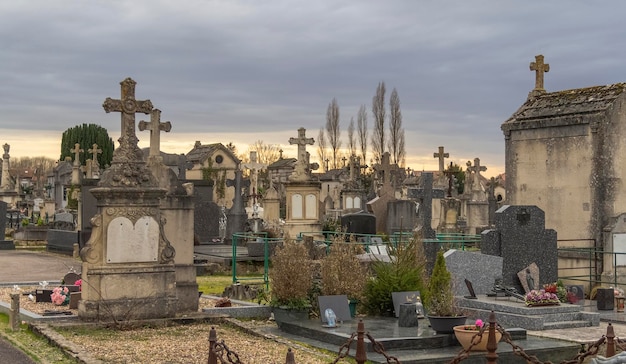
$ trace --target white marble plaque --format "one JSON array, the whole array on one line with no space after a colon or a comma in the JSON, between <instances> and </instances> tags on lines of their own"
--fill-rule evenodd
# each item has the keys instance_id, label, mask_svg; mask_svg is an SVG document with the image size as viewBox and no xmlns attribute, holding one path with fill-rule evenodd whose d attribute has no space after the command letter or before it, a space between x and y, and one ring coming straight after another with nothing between
<instances>
[{"instance_id":1,"label":"white marble plaque","mask_svg":"<svg viewBox=\"0 0 626 364\"><path fill-rule=\"evenodd\" d=\"M107 231L107 263L154 262L158 260L159 235L159 228L158 224L153 217L145 216L138 219L138 221L133 225L132 221L125 217L117 217L110 222Z\"/></svg>"},{"instance_id":2,"label":"white marble plaque","mask_svg":"<svg viewBox=\"0 0 626 364\"><path fill-rule=\"evenodd\" d=\"M354 203L353 208L361 208L361 201L360 197L355 197L354 199Z\"/></svg>"},{"instance_id":3,"label":"white marble plaque","mask_svg":"<svg viewBox=\"0 0 626 364\"><path fill-rule=\"evenodd\" d=\"M353 198L351 197L347 197L346 200L346 208L348 209L352 209L353 207Z\"/></svg>"},{"instance_id":4,"label":"white marble plaque","mask_svg":"<svg viewBox=\"0 0 626 364\"><path fill-rule=\"evenodd\" d=\"M306 211L305 215L307 219L316 219L317 217L317 212L318 208L317 197L313 194L308 194L306 197L305 205Z\"/></svg>"},{"instance_id":5,"label":"white marble plaque","mask_svg":"<svg viewBox=\"0 0 626 364\"><path fill-rule=\"evenodd\" d=\"M303 205L302 195L298 194L293 194L291 200L292 219L302 219L303 217L302 212L303 214L303 208L302 203Z\"/></svg>"}]
</instances>

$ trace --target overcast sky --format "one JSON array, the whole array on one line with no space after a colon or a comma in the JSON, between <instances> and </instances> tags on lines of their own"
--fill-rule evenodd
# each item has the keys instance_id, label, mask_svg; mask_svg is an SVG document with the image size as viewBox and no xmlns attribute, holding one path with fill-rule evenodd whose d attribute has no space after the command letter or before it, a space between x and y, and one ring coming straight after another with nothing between
<instances>
[{"instance_id":1,"label":"overcast sky","mask_svg":"<svg viewBox=\"0 0 626 364\"><path fill-rule=\"evenodd\" d=\"M10 143L12 156L59 156L62 131L83 123L95 123L107 128L114 141L120 136L120 113L106 114L101 106L106 97L120 98L120 81L129 76L137 82L136 99L150 99L162 112L162 120L172 121L172 131L161 136L163 152L187 153L195 143L234 142L241 153L255 140L281 145L288 157L297 157L288 140L303 126L314 139L325 122L327 106L334 97L338 100L343 141L346 145L348 123L363 103L367 106L370 135L374 123L370 105L379 81L385 81L388 97L394 87L399 94L406 138L407 166L417 170L438 168L433 154L441 144L450 155L450 160L462 165L477 156L488 168L487 177L504 171L504 138L499 126L522 104L534 86L534 73L528 69L536 54L543 54L551 70L545 77L545 88L550 91L626 82L626 49L624 20L626 1L450 1L288 0L160 1L156 0L96 1L0 1L0 144ZM138 132L141 146L148 146L149 132ZM316 158L317 144L307 149ZM138 121L150 116L137 115Z\"/></svg>"}]
</instances>

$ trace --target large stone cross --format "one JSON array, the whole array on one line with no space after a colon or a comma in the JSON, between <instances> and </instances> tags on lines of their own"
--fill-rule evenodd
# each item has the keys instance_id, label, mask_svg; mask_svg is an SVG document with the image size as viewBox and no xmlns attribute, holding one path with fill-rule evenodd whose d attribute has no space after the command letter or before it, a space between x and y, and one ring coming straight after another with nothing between
<instances>
[{"instance_id":1,"label":"large stone cross","mask_svg":"<svg viewBox=\"0 0 626 364\"><path fill-rule=\"evenodd\" d=\"M148 114L152 111L153 106L150 100L135 100L135 90L136 82L130 78L127 78L120 83L121 87L121 99L116 99L106 98L103 104L104 112L121 112L121 136L119 140L120 144L119 150L128 151L132 149L137 149L137 138L135 132L135 113L141 113Z\"/></svg>"},{"instance_id":2,"label":"large stone cross","mask_svg":"<svg viewBox=\"0 0 626 364\"><path fill-rule=\"evenodd\" d=\"M474 158L474 164L472 167L470 162L468 162L468 171L473 172L474 178L472 187L475 191L480 189L480 178L479 180L480 173L487 170L487 166L481 166L480 163L480 159L478 158Z\"/></svg>"},{"instance_id":3,"label":"large stone cross","mask_svg":"<svg viewBox=\"0 0 626 364\"><path fill-rule=\"evenodd\" d=\"M95 166L99 166L98 159L98 154L100 154L102 153L102 149L99 149L97 144L95 142L92 146L92 148L88 149L88 152L92 154L92 162Z\"/></svg>"},{"instance_id":4,"label":"large stone cross","mask_svg":"<svg viewBox=\"0 0 626 364\"><path fill-rule=\"evenodd\" d=\"M381 162L377 170L379 173L383 184L391 182L391 178L392 168L390 161L390 156L389 152L385 152L381 158Z\"/></svg>"},{"instance_id":5,"label":"large stone cross","mask_svg":"<svg viewBox=\"0 0 626 364\"><path fill-rule=\"evenodd\" d=\"M72 149L69 150L71 151L69 152L74 153L74 160L73 165L76 166L80 165L80 158L79 154L84 152L84 150L80 148L80 144L79 143L75 143L75 147Z\"/></svg>"},{"instance_id":6,"label":"large stone cross","mask_svg":"<svg viewBox=\"0 0 626 364\"><path fill-rule=\"evenodd\" d=\"M150 130L150 149L149 156L160 156L160 131L170 132L171 128L171 121L161 122L160 117L161 112L158 108L151 111L151 119L149 122L145 121L140 121L138 127L140 131Z\"/></svg>"},{"instance_id":7,"label":"large stone cross","mask_svg":"<svg viewBox=\"0 0 626 364\"><path fill-rule=\"evenodd\" d=\"M444 170L444 165L445 161L444 159L449 157L449 153L444 153L444 148L443 146L439 146L438 148L438 152L435 152L433 155L434 158L438 158L439 160L439 172L443 172Z\"/></svg>"},{"instance_id":8,"label":"large stone cross","mask_svg":"<svg viewBox=\"0 0 626 364\"><path fill-rule=\"evenodd\" d=\"M289 141L290 145L297 144L298 146L298 163L307 163L306 149L306 145L314 145L314 138L306 138L305 135L306 129L302 127L298 129L298 138L290 138Z\"/></svg>"},{"instance_id":9,"label":"large stone cross","mask_svg":"<svg viewBox=\"0 0 626 364\"><path fill-rule=\"evenodd\" d=\"M533 90L540 91L544 91L544 72L549 72L549 64L544 64L544 55L536 55L535 57L536 61L530 63L530 70L536 72L535 89Z\"/></svg>"}]
</instances>

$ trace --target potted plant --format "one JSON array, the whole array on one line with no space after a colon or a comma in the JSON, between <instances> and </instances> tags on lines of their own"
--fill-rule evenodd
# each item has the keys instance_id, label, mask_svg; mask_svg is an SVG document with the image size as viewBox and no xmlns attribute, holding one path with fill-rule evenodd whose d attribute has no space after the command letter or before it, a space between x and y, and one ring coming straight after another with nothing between
<instances>
[{"instance_id":1,"label":"potted plant","mask_svg":"<svg viewBox=\"0 0 626 364\"><path fill-rule=\"evenodd\" d=\"M356 304L363 298L367 277L366 270L357 257L357 254L363 253L362 246L353 242L347 243L343 240L343 236L334 238L331 246L329 255L321 260L320 266L321 280L321 291L322 295L347 295L350 307L350 313L353 318L356 314Z\"/></svg>"},{"instance_id":2,"label":"potted plant","mask_svg":"<svg viewBox=\"0 0 626 364\"><path fill-rule=\"evenodd\" d=\"M272 261L272 266L269 272L271 295L270 305L272 306L276 322L280 326L281 322L293 320L302 320L307 319L311 306L309 298L309 294L313 286L312 271L312 261L309 256L307 250L303 244L288 239L284 242L282 247L278 247Z\"/></svg>"},{"instance_id":3,"label":"potted plant","mask_svg":"<svg viewBox=\"0 0 626 364\"><path fill-rule=\"evenodd\" d=\"M459 342L466 351L473 343L471 350L478 351L485 351L487 346L488 340L488 330L484 330L479 342L476 342L476 336L484 325L484 323L481 319L477 319L475 324L464 325L454 326L453 330L456 337ZM500 341L502 334L496 330L495 335L496 343Z\"/></svg>"},{"instance_id":4,"label":"potted plant","mask_svg":"<svg viewBox=\"0 0 626 364\"><path fill-rule=\"evenodd\" d=\"M439 250L437 257L428 286L426 305L428 313L428 318L432 328L438 333L454 333L453 327L465 324L467 317L461 314L456 304L452 289L452 282L451 275L446 266L443 251Z\"/></svg>"}]
</instances>

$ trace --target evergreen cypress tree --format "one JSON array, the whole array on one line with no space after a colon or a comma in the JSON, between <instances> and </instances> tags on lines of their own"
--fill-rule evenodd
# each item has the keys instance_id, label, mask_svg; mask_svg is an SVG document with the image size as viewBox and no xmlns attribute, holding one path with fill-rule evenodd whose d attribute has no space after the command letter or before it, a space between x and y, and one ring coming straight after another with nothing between
<instances>
[{"instance_id":1,"label":"evergreen cypress tree","mask_svg":"<svg viewBox=\"0 0 626 364\"><path fill-rule=\"evenodd\" d=\"M82 125L78 125L68 129L62 135L60 160L64 161L66 156L70 156L73 160L75 154L71 152L77 142L85 152L80 154L80 162L83 166L86 160L92 158L92 154L87 152L88 149L92 148L93 144L97 144L102 153L98 155L98 162L101 168L111 164L113 154L114 146L112 138L110 138L106 129L96 124L89 124L83 123Z\"/></svg>"}]
</instances>

